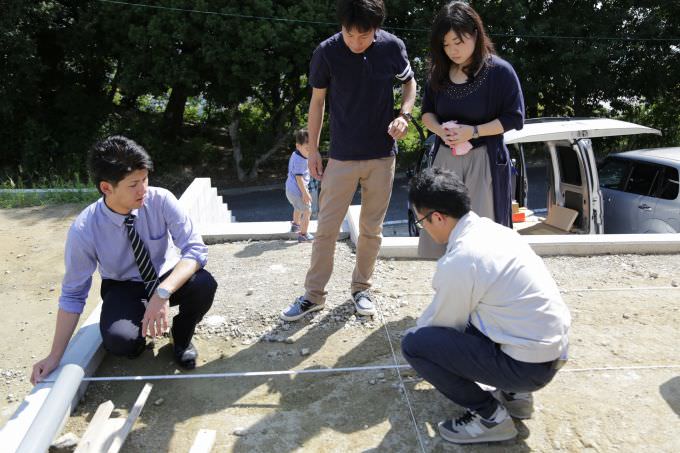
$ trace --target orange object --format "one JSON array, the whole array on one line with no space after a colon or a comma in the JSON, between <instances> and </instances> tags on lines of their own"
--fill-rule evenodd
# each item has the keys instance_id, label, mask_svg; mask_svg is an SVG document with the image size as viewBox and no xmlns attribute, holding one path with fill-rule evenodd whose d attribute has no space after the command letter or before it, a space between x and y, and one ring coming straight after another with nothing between
<instances>
[{"instance_id":1,"label":"orange object","mask_svg":"<svg viewBox=\"0 0 680 453\"><path fill-rule=\"evenodd\" d=\"M520 212L512 214L512 219L513 223L520 223L525 222L526 218L525 212L521 212L520 210Z\"/></svg>"}]
</instances>

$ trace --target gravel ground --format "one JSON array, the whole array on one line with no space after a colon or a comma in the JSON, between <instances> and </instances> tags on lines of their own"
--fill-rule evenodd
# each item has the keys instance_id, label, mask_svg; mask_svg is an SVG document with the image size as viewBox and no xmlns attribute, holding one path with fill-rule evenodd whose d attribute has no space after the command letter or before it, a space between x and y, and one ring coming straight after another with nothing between
<instances>
[{"instance_id":1,"label":"gravel ground","mask_svg":"<svg viewBox=\"0 0 680 453\"><path fill-rule=\"evenodd\" d=\"M481 445L462 448L445 443L436 434L436 423L461 411L411 372L404 373L405 387L413 412L413 418L395 370L349 373L155 383L152 400L160 403L148 405L126 445L126 451L187 451L200 428L217 430L216 451L258 452L281 451L373 451L412 452L420 449L413 422L415 418L425 451L639 451L643 449L672 452L680 449L677 433L680 428L680 368L667 368L577 371L589 368L680 365L678 288L680 256L603 256L586 258L558 257L545 260L562 289L573 316L571 361L548 387L538 392L536 417L517 423L520 438L497 445ZM215 306L200 325L197 342L202 357L198 373L368 366L393 363L392 346L400 363L399 339L431 299L430 279L436 263L423 261L379 261L375 272L375 291L384 319L355 317L347 288L355 256L348 243L337 243L335 272L330 282L327 308L295 324L278 321L278 312L299 293L312 247L284 241L220 244L211 246L209 268L220 282ZM80 435L99 403L112 398L123 416L142 386L138 383L94 384L66 429ZM168 348L163 340L145 354L150 360L107 359L98 372L102 375L164 374L177 372L170 359ZM598 291L607 288L629 290Z\"/></svg>"},{"instance_id":2,"label":"gravel ground","mask_svg":"<svg viewBox=\"0 0 680 453\"><path fill-rule=\"evenodd\" d=\"M680 256L614 256L586 257L552 257L545 260L562 291L573 316L571 360L550 385L536 394L537 412L533 419L516 423L521 435L514 441L461 448L446 443L436 435L436 423L461 411L412 373L404 373L405 393L394 370L212 380L155 381L149 401L122 451L131 452L187 452L200 428L217 430L216 451L257 452L286 451L365 451L420 452L414 419L425 451L546 451L680 451L680 328ZM289 241L227 243L211 246L208 268L220 283L215 304L199 327L196 343L201 355L196 373L350 367L393 364L393 349L400 364L399 338L430 301L434 261L378 261L375 274L375 292L383 317L355 317L349 297L349 282L355 258L348 242L337 243L334 274L328 286L329 297L326 309L294 324L278 321L278 314L301 290L312 246ZM12 414L30 388L27 378L32 362L46 354L51 341L59 282L63 271L63 238L79 206L0 211L0 305L5 348L0 355L0 424ZM91 385L83 401L63 430L81 436L98 405L110 398L117 407L114 415L125 416L143 385L139 382L109 382ZM101 376L167 374L177 373L166 340L160 339L137 360L107 357L97 373ZM578 371L599 367L637 367L633 369ZM90 297L96 297L96 282Z\"/></svg>"}]
</instances>

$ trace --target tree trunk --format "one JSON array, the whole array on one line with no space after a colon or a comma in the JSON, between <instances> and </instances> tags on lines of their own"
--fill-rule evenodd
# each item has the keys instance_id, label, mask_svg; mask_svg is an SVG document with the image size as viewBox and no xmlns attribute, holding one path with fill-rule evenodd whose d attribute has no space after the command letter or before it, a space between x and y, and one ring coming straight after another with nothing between
<instances>
[{"instance_id":1,"label":"tree trunk","mask_svg":"<svg viewBox=\"0 0 680 453\"><path fill-rule=\"evenodd\" d=\"M237 174L237 177L240 182L244 182L246 179L246 174L241 167L241 163L243 159L242 151L239 133L239 128L240 122L238 114L238 108L236 111L234 118L228 127L228 130L232 145L232 153Z\"/></svg>"},{"instance_id":2,"label":"tree trunk","mask_svg":"<svg viewBox=\"0 0 680 453\"><path fill-rule=\"evenodd\" d=\"M183 125L183 118L186 102L188 98L187 90L181 85L179 85L172 88L169 100L163 116L163 124L164 132L171 134L171 136L177 136L179 133Z\"/></svg>"},{"instance_id":3,"label":"tree trunk","mask_svg":"<svg viewBox=\"0 0 680 453\"><path fill-rule=\"evenodd\" d=\"M268 159L286 143L290 136L289 132L281 132L277 137L274 144L270 149L255 160L252 167L248 173L250 179L255 179L260 165Z\"/></svg>"},{"instance_id":4,"label":"tree trunk","mask_svg":"<svg viewBox=\"0 0 680 453\"><path fill-rule=\"evenodd\" d=\"M248 180L256 179L260 165L267 160L286 143L289 137L289 132L280 132L271 148L255 160L255 161L250 169L244 169L242 164L243 160L243 149L240 141L239 128L240 122L238 116L236 116L229 125L228 130L232 145L232 153L238 180L241 182Z\"/></svg>"}]
</instances>

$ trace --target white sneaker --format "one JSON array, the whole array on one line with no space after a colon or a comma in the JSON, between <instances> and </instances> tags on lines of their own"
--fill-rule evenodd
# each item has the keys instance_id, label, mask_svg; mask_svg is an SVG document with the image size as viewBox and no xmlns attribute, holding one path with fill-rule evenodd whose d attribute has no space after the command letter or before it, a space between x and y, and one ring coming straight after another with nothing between
<instances>
[{"instance_id":1,"label":"white sneaker","mask_svg":"<svg viewBox=\"0 0 680 453\"><path fill-rule=\"evenodd\" d=\"M512 419L505 408L499 404L497 410L489 419L485 419L475 412L469 410L462 416L454 420L453 419L440 422L438 426L440 435L446 440L458 444L464 444L486 442L494 442L512 439L517 436L518 432Z\"/></svg>"},{"instance_id":2,"label":"white sneaker","mask_svg":"<svg viewBox=\"0 0 680 453\"><path fill-rule=\"evenodd\" d=\"M492 392L492 396L499 401L502 405L506 407L510 415L515 418L522 419L527 419L531 418L534 411L533 397L532 393L507 393L500 390L496 390Z\"/></svg>"}]
</instances>

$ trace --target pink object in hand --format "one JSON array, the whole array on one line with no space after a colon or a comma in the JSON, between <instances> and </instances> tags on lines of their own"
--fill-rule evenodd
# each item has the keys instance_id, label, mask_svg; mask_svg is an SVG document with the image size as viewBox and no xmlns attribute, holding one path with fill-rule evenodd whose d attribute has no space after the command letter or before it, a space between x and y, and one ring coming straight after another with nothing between
<instances>
[{"instance_id":1,"label":"pink object in hand","mask_svg":"<svg viewBox=\"0 0 680 453\"><path fill-rule=\"evenodd\" d=\"M460 143L452 147L451 146L452 155L457 156L461 156L466 154L473 148L469 141L465 141L467 142ZM461 126L455 121L447 121L441 125L446 129L455 129Z\"/></svg>"}]
</instances>

